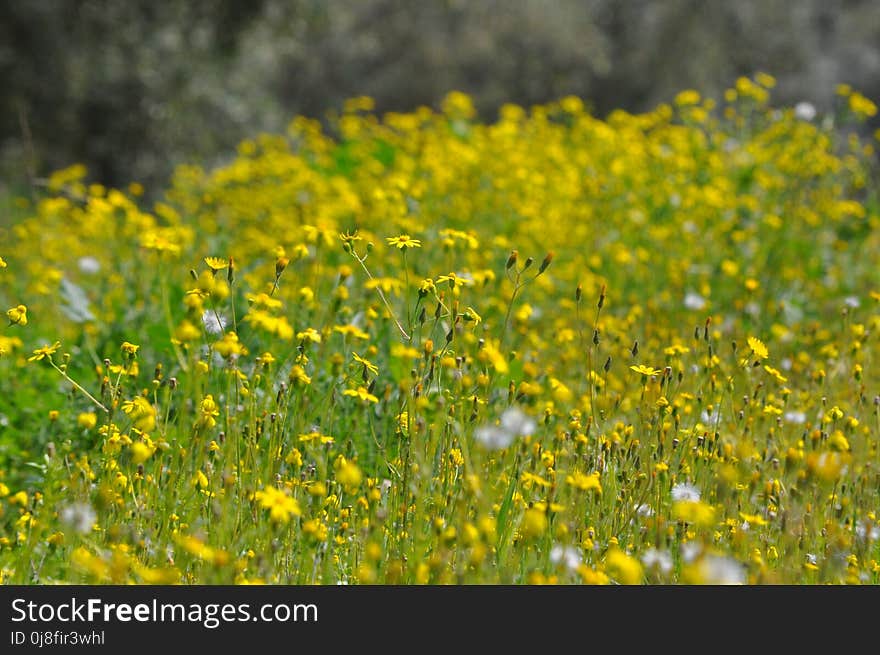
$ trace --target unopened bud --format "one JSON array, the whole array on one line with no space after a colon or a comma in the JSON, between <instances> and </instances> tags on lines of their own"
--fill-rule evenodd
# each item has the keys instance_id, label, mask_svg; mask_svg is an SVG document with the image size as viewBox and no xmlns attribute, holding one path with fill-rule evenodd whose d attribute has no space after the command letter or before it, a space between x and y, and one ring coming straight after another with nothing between
<instances>
[{"instance_id":1,"label":"unopened bud","mask_svg":"<svg viewBox=\"0 0 880 655\"><path fill-rule=\"evenodd\" d=\"M516 263L518 256L518 250L512 250L506 262L505 268L508 270Z\"/></svg>"},{"instance_id":2,"label":"unopened bud","mask_svg":"<svg viewBox=\"0 0 880 655\"><path fill-rule=\"evenodd\" d=\"M539 275L546 271L552 261L554 256L554 251L549 251L543 260L539 268L537 275Z\"/></svg>"}]
</instances>

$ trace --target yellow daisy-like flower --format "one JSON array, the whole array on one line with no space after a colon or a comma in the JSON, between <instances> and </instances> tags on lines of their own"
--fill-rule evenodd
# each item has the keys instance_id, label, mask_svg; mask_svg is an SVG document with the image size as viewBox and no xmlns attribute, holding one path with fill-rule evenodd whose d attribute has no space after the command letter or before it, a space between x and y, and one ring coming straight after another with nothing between
<instances>
[{"instance_id":1,"label":"yellow daisy-like flower","mask_svg":"<svg viewBox=\"0 0 880 655\"><path fill-rule=\"evenodd\" d=\"M209 256L204 258L204 261L209 268L214 272L216 272L225 269L228 265L228 260L222 258Z\"/></svg>"},{"instance_id":2,"label":"yellow daisy-like flower","mask_svg":"<svg viewBox=\"0 0 880 655\"><path fill-rule=\"evenodd\" d=\"M421 243L420 240L414 239L407 234L403 234L396 237L387 237L386 240L389 245L395 246L399 249L416 248L421 247Z\"/></svg>"},{"instance_id":3,"label":"yellow daisy-like flower","mask_svg":"<svg viewBox=\"0 0 880 655\"><path fill-rule=\"evenodd\" d=\"M566 476L566 483L573 486L578 489L585 491L595 491L601 494L602 490L599 472L594 472L589 474L585 474L575 470L573 474Z\"/></svg>"},{"instance_id":4,"label":"yellow daisy-like flower","mask_svg":"<svg viewBox=\"0 0 880 655\"><path fill-rule=\"evenodd\" d=\"M343 395L348 396L356 397L362 400L374 403L378 403L378 398L372 394L363 386L359 386L356 390L348 389L343 392Z\"/></svg>"},{"instance_id":5,"label":"yellow daisy-like flower","mask_svg":"<svg viewBox=\"0 0 880 655\"><path fill-rule=\"evenodd\" d=\"M759 359L767 359L769 356L769 352L765 344L760 340L754 337L748 337L747 340L748 345L754 355Z\"/></svg>"},{"instance_id":6,"label":"yellow daisy-like flower","mask_svg":"<svg viewBox=\"0 0 880 655\"><path fill-rule=\"evenodd\" d=\"M361 357L356 352L352 352L352 356L355 361L363 365L365 369L375 375L378 375L379 370L377 366L368 360Z\"/></svg>"},{"instance_id":7,"label":"yellow daisy-like flower","mask_svg":"<svg viewBox=\"0 0 880 655\"><path fill-rule=\"evenodd\" d=\"M15 307L8 309L6 313L11 325L17 324L23 326L27 324L27 307L21 303Z\"/></svg>"},{"instance_id":8,"label":"yellow daisy-like flower","mask_svg":"<svg viewBox=\"0 0 880 655\"><path fill-rule=\"evenodd\" d=\"M28 358L28 362L39 361L52 355L60 348L61 343L57 341L51 345L45 345L33 351L33 355Z\"/></svg>"},{"instance_id":9,"label":"yellow daisy-like flower","mask_svg":"<svg viewBox=\"0 0 880 655\"><path fill-rule=\"evenodd\" d=\"M472 280L466 277L458 276L455 272L451 272L447 275L442 275L437 278L436 284L448 283L450 288L454 289L460 286L468 286L473 284Z\"/></svg>"},{"instance_id":10,"label":"yellow daisy-like flower","mask_svg":"<svg viewBox=\"0 0 880 655\"><path fill-rule=\"evenodd\" d=\"M301 341L304 342L320 343L322 339L320 333L315 329L310 327L303 331L297 333L296 338Z\"/></svg>"},{"instance_id":11,"label":"yellow daisy-like flower","mask_svg":"<svg viewBox=\"0 0 880 655\"><path fill-rule=\"evenodd\" d=\"M662 373L662 370L640 364L636 365L630 366L630 370L648 376L653 376Z\"/></svg>"},{"instance_id":12,"label":"yellow daisy-like flower","mask_svg":"<svg viewBox=\"0 0 880 655\"><path fill-rule=\"evenodd\" d=\"M0 268L6 268L7 266L6 262L4 261L2 257L0 257Z\"/></svg>"},{"instance_id":13,"label":"yellow daisy-like flower","mask_svg":"<svg viewBox=\"0 0 880 655\"><path fill-rule=\"evenodd\" d=\"M137 352L140 346L127 341L122 343L121 348L122 352L128 355L132 356L136 355Z\"/></svg>"},{"instance_id":14,"label":"yellow daisy-like flower","mask_svg":"<svg viewBox=\"0 0 880 655\"><path fill-rule=\"evenodd\" d=\"M274 487L269 486L255 493L255 498L263 508L268 509L270 513L270 518L273 522L287 524L292 516L301 516L301 510L297 501L289 496L284 492Z\"/></svg>"}]
</instances>

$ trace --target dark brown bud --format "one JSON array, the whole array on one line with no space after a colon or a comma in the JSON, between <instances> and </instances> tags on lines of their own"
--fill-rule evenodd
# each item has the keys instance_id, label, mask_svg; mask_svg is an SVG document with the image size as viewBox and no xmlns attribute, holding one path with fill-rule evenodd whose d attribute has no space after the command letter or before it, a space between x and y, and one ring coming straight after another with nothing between
<instances>
[{"instance_id":1,"label":"dark brown bud","mask_svg":"<svg viewBox=\"0 0 880 655\"><path fill-rule=\"evenodd\" d=\"M516 263L518 256L518 250L512 250L507 260L505 265L505 269L508 270Z\"/></svg>"},{"instance_id":2,"label":"dark brown bud","mask_svg":"<svg viewBox=\"0 0 880 655\"><path fill-rule=\"evenodd\" d=\"M549 251L543 260L539 268L537 275L539 275L546 271L549 266L552 262L554 255L554 251Z\"/></svg>"}]
</instances>

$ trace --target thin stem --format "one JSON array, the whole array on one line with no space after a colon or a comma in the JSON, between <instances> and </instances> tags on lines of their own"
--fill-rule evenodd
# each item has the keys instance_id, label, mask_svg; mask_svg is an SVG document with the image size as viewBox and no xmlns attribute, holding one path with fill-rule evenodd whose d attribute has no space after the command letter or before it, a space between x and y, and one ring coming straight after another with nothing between
<instances>
[{"instance_id":1,"label":"thin stem","mask_svg":"<svg viewBox=\"0 0 880 655\"><path fill-rule=\"evenodd\" d=\"M383 292L377 285L375 289L386 308L389 312L398 329L402 335L407 341L412 340L410 336L402 326L395 314ZM352 254L358 262L370 280L375 280L366 266L363 259L357 255L352 250Z\"/></svg>"},{"instance_id":2,"label":"thin stem","mask_svg":"<svg viewBox=\"0 0 880 655\"><path fill-rule=\"evenodd\" d=\"M47 357L48 360L52 367L60 373L64 379L70 383L74 388L78 390L91 400L94 404L105 412L109 414L109 409L99 401L91 394L75 381L50 358L52 357Z\"/></svg>"}]
</instances>

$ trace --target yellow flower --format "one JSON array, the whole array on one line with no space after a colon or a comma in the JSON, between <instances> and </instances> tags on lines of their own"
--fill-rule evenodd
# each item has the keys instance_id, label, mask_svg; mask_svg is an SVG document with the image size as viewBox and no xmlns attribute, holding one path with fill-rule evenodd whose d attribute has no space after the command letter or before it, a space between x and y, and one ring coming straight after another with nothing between
<instances>
[{"instance_id":1,"label":"yellow flower","mask_svg":"<svg viewBox=\"0 0 880 655\"><path fill-rule=\"evenodd\" d=\"M875 103L858 92L853 92L849 97L848 102L850 110L860 119L871 118L877 114L877 107Z\"/></svg>"},{"instance_id":2,"label":"yellow flower","mask_svg":"<svg viewBox=\"0 0 880 655\"><path fill-rule=\"evenodd\" d=\"M206 475L200 470L198 470L193 478L192 483L194 487L198 487L204 489L208 487L209 481Z\"/></svg>"},{"instance_id":3,"label":"yellow flower","mask_svg":"<svg viewBox=\"0 0 880 655\"><path fill-rule=\"evenodd\" d=\"M546 513L535 508L530 508L525 511L520 528L523 534L527 538L532 538L539 537L545 533L549 525L549 522Z\"/></svg>"},{"instance_id":4,"label":"yellow flower","mask_svg":"<svg viewBox=\"0 0 880 655\"><path fill-rule=\"evenodd\" d=\"M436 281L436 284L440 284L444 282L448 283L448 286L454 290L461 286L468 286L473 284L472 280L468 278L458 276L455 272L451 272L448 274L439 276Z\"/></svg>"},{"instance_id":5,"label":"yellow flower","mask_svg":"<svg viewBox=\"0 0 880 655\"><path fill-rule=\"evenodd\" d=\"M24 491L18 491L9 498L8 502L11 504L17 504L23 507L27 506L29 502L28 494Z\"/></svg>"},{"instance_id":6,"label":"yellow flower","mask_svg":"<svg viewBox=\"0 0 880 655\"><path fill-rule=\"evenodd\" d=\"M28 321L27 316L27 306L20 304L15 307L8 309L6 313L9 320L9 325L13 325L17 324L22 326L26 325Z\"/></svg>"},{"instance_id":7,"label":"yellow flower","mask_svg":"<svg viewBox=\"0 0 880 655\"><path fill-rule=\"evenodd\" d=\"M360 398L362 401L366 401L374 403L378 403L378 398L372 394L363 386L359 386L356 390L346 389L342 395Z\"/></svg>"},{"instance_id":8,"label":"yellow flower","mask_svg":"<svg viewBox=\"0 0 880 655\"><path fill-rule=\"evenodd\" d=\"M576 471L573 474L566 476L566 483L573 486L578 489L585 491L595 491L600 494L602 490L600 480L600 474L596 472L590 474L586 474Z\"/></svg>"},{"instance_id":9,"label":"yellow flower","mask_svg":"<svg viewBox=\"0 0 880 655\"><path fill-rule=\"evenodd\" d=\"M662 370L640 364L630 366L630 370L641 374L647 376L654 376L660 374Z\"/></svg>"},{"instance_id":10,"label":"yellow flower","mask_svg":"<svg viewBox=\"0 0 880 655\"><path fill-rule=\"evenodd\" d=\"M303 331L297 333L296 338L302 342L320 343L322 339L320 333L315 329L310 327Z\"/></svg>"},{"instance_id":11,"label":"yellow flower","mask_svg":"<svg viewBox=\"0 0 880 655\"><path fill-rule=\"evenodd\" d=\"M209 268L210 268L212 272L216 272L225 269L228 265L228 260L222 258L209 256L204 258L204 261Z\"/></svg>"},{"instance_id":12,"label":"yellow flower","mask_svg":"<svg viewBox=\"0 0 880 655\"><path fill-rule=\"evenodd\" d=\"M132 460L134 464L139 464L143 463L152 456L155 448L151 448L146 443L139 441L132 443L130 448L132 453Z\"/></svg>"},{"instance_id":13,"label":"yellow flower","mask_svg":"<svg viewBox=\"0 0 880 655\"><path fill-rule=\"evenodd\" d=\"M371 362L361 357L355 351L352 354L354 360L359 363L363 365L365 369L375 375L378 375L379 369Z\"/></svg>"},{"instance_id":14,"label":"yellow flower","mask_svg":"<svg viewBox=\"0 0 880 655\"><path fill-rule=\"evenodd\" d=\"M336 475L336 479L345 489L348 493L353 493L361 483L363 476L357 465L340 455L334 464Z\"/></svg>"},{"instance_id":15,"label":"yellow flower","mask_svg":"<svg viewBox=\"0 0 880 655\"><path fill-rule=\"evenodd\" d=\"M624 585L637 585L642 583L643 579L643 570L640 562L617 547L612 547L606 556L605 563L606 570L611 576L615 580Z\"/></svg>"},{"instance_id":16,"label":"yellow flower","mask_svg":"<svg viewBox=\"0 0 880 655\"><path fill-rule=\"evenodd\" d=\"M311 384L311 377L308 375L303 367L299 365L294 365L291 369L288 377L292 382L303 385L307 385Z\"/></svg>"},{"instance_id":17,"label":"yellow flower","mask_svg":"<svg viewBox=\"0 0 880 655\"><path fill-rule=\"evenodd\" d=\"M758 526L765 526L769 523L761 515L757 514L749 514L742 512L738 513L742 519L747 522L751 525Z\"/></svg>"},{"instance_id":18,"label":"yellow flower","mask_svg":"<svg viewBox=\"0 0 880 655\"><path fill-rule=\"evenodd\" d=\"M13 349L22 347L23 343L18 337L5 337L0 334L0 356L7 354L13 350Z\"/></svg>"},{"instance_id":19,"label":"yellow flower","mask_svg":"<svg viewBox=\"0 0 880 655\"><path fill-rule=\"evenodd\" d=\"M692 89L688 89L677 94L674 100L674 103L679 106L690 106L698 104L701 98L699 92Z\"/></svg>"},{"instance_id":20,"label":"yellow flower","mask_svg":"<svg viewBox=\"0 0 880 655\"><path fill-rule=\"evenodd\" d=\"M773 367L769 366L770 365L766 365L762 368L769 374L775 378L778 382L783 383L787 382L787 378L781 374L781 372Z\"/></svg>"},{"instance_id":21,"label":"yellow flower","mask_svg":"<svg viewBox=\"0 0 880 655\"><path fill-rule=\"evenodd\" d=\"M90 429L94 428L97 422L97 415L93 412L79 414L77 418L77 424L81 427L86 429Z\"/></svg>"},{"instance_id":22,"label":"yellow flower","mask_svg":"<svg viewBox=\"0 0 880 655\"><path fill-rule=\"evenodd\" d=\"M140 346L126 341L122 343L121 350L126 354L130 356L135 356Z\"/></svg>"},{"instance_id":23,"label":"yellow flower","mask_svg":"<svg viewBox=\"0 0 880 655\"><path fill-rule=\"evenodd\" d=\"M46 345L34 351L32 356L28 358L28 362L39 361L45 358L51 358L51 355L55 353L60 347L61 343L57 341L51 345Z\"/></svg>"},{"instance_id":24,"label":"yellow flower","mask_svg":"<svg viewBox=\"0 0 880 655\"><path fill-rule=\"evenodd\" d=\"M478 325L482 322L482 318L472 307L468 306L464 313L462 315L465 321L469 321L474 323L474 326Z\"/></svg>"},{"instance_id":25,"label":"yellow flower","mask_svg":"<svg viewBox=\"0 0 880 655\"><path fill-rule=\"evenodd\" d=\"M221 339L214 343L213 350L225 358L247 354L247 349L241 344L237 335L234 331L225 334Z\"/></svg>"},{"instance_id":26,"label":"yellow flower","mask_svg":"<svg viewBox=\"0 0 880 655\"><path fill-rule=\"evenodd\" d=\"M156 424L156 410L147 399L141 396L137 396L133 400L122 402L122 411L127 414L132 421L133 426L144 432L149 432L155 428Z\"/></svg>"},{"instance_id":27,"label":"yellow flower","mask_svg":"<svg viewBox=\"0 0 880 655\"><path fill-rule=\"evenodd\" d=\"M289 522L290 518L301 515L301 510L296 500L292 498L284 492L274 487L270 486L255 493L255 498L263 508L268 509L270 513L270 518L273 522L285 524Z\"/></svg>"},{"instance_id":28,"label":"yellow flower","mask_svg":"<svg viewBox=\"0 0 880 655\"><path fill-rule=\"evenodd\" d=\"M396 237L387 237L386 240L389 245L395 246L399 249L416 248L421 247L421 243L419 240L411 238L408 234L403 234Z\"/></svg>"},{"instance_id":29,"label":"yellow flower","mask_svg":"<svg viewBox=\"0 0 880 655\"><path fill-rule=\"evenodd\" d=\"M702 501L683 500L673 503L672 514L676 519L702 527L709 527L713 525L715 520L715 511L712 506Z\"/></svg>"},{"instance_id":30,"label":"yellow flower","mask_svg":"<svg viewBox=\"0 0 880 655\"><path fill-rule=\"evenodd\" d=\"M356 326L350 324L348 325L336 325L333 327L333 331L343 334L345 336L351 336L363 340L369 339L369 334Z\"/></svg>"},{"instance_id":31,"label":"yellow flower","mask_svg":"<svg viewBox=\"0 0 880 655\"><path fill-rule=\"evenodd\" d=\"M322 445L334 443L334 438L328 435L324 435L316 431L310 432L310 433L298 435L299 442L306 443L316 441Z\"/></svg>"},{"instance_id":32,"label":"yellow flower","mask_svg":"<svg viewBox=\"0 0 880 655\"><path fill-rule=\"evenodd\" d=\"M2 257L0 257L0 268L5 268L7 267L7 263L4 261Z\"/></svg>"},{"instance_id":33,"label":"yellow flower","mask_svg":"<svg viewBox=\"0 0 880 655\"><path fill-rule=\"evenodd\" d=\"M769 351L762 341L754 337L749 336L747 340L748 345L754 355L759 359L767 359L769 356Z\"/></svg>"},{"instance_id":34,"label":"yellow flower","mask_svg":"<svg viewBox=\"0 0 880 655\"><path fill-rule=\"evenodd\" d=\"M177 539L178 544L184 550L195 556L216 566L223 566L229 562L229 555L226 551L214 548L206 544L201 540L194 536L182 536Z\"/></svg>"},{"instance_id":35,"label":"yellow flower","mask_svg":"<svg viewBox=\"0 0 880 655\"><path fill-rule=\"evenodd\" d=\"M195 424L200 427L211 428L217 424L216 417L220 415L219 407L214 399L212 394L208 394L201 402L199 407L200 415Z\"/></svg>"}]
</instances>

